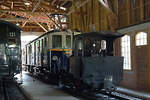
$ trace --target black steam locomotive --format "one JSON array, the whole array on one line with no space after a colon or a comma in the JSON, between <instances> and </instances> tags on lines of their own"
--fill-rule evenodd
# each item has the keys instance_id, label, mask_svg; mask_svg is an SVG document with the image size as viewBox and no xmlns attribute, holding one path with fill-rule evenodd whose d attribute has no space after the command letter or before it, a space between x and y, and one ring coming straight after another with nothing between
<instances>
[{"instance_id":1,"label":"black steam locomotive","mask_svg":"<svg viewBox=\"0 0 150 100\"><path fill-rule=\"evenodd\" d=\"M21 73L22 68L21 65L21 29L19 27L12 23L6 21L0 20L0 79L6 77L13 77L17 74Z\"/></svg>"},{"instance_id":2,"label":"black steam locomotive","mask_svg":"<svg viewBox=\"0 0 150 100\"><path fill-rule=\"evenodd\" d=\"M114 41L118 38L124 35L120 33L115 33L108 31L100 31L98 32L91 32L82 34L75 36L74 40L73 51L73 55L74 56L70 57L70 69L69 74L70 72L73 77L71 78L73 79L71 84L73 84L73 88L79 89L89 89L90 91L93 90L99 90L103 89L113 91L121 80L122 80L123 76L123 57L117 56L114 55Z\"/></svg>"},{"instance_id":3,"label":"black steam locomotive","mask_svg":"<svg viewBox=\"0 0 150 100\"><path fill-rule=\"evenodd\" d=\"M115 90L115 88L122 79L123 77L123 57L118 56L114 56L114 41L118 38L124 35L123 34L106 31L92 32L75 35L74 36L67 32L55 31L51 31L27 44L27 58L26 56L28 63L29 61L31 62L27 64L27 68L30 72L35 74L41 78L50 82L54 83L56 82L59 86L63 86L68 87L74 90L99 90L104 89L111 90ZM74 40L73 44L73 48L72 46L72 42ZM72 50L72 55L71 53Z\"/></svg>"}]
</instances>

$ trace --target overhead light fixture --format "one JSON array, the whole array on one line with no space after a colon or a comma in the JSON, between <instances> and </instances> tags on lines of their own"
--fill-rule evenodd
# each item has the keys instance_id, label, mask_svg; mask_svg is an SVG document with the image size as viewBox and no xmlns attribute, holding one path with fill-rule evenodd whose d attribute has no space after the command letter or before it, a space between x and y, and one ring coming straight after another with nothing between
<instances>
[{"instance_id":1,"label":"overhead light fixture","mask_svg":"<svg viewBox=\"0 0 150 100\"><path fill-rule=\"evenodd\" d=\"M24 4L27 6L31 5L30 4L30 2L25 2Z\"/></svg>"}]
</instances>

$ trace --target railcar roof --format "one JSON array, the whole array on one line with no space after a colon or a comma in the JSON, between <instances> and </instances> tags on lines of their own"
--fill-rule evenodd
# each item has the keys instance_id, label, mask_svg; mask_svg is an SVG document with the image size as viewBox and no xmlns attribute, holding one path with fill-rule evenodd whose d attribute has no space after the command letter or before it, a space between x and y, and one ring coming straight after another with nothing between
<instances>
[{"instance_id":1,"label":"railcar roof","mask_svg":"<svg viewBox=\"0 0 150 100\"><path fill-rule=\"evenodd\" d=\"M1 20L0 19L0 23L3 23L10 26L15 28L19 30L23 30L21 28L14 24L7 21Z\"/></svg>"},{"instance_id":2,"label":"railcar roof","mask_svg":"<svg viewBox=\"0 0 150 100\"><path fill-rule=\"evenodd\" d=\"M50 31L42 35L31 41L27 44L27 45L35 41L44 36L48 34L51 34L55 32L62 32L59 30L53 30L51 31ZM64 30L64 32L65 32L65 31Z\"/></svg>"},{"instance_id":3,"label":"railcar roof","mask_svg":"<svg viewBox=\"0 0 150 100\"><path fill-rule=\"evenodd\" d=\"M108 31L97 31L95 32L89 32L81 34L74 36L77 38L91 37L97 37L110 38L118 38L123 36L126 34L116 32Z\"/></svg>"}]
</instances>

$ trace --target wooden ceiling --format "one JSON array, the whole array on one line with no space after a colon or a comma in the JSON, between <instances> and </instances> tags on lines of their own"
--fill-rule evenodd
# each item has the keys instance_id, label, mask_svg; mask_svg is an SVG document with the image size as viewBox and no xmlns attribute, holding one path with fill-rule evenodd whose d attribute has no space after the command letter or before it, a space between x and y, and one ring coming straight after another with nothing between
<instances>
[{"instance_id":1,"label":"wooden ceiling","mask_svg":"<svg viewBox=\"0 0 150 100\"><path fill-rule=\"evenodd\" d=\"M72 7L72 2L75 1L79 1L77 0L0 0L0 19L15 23L21 27L23 31L27 31L25 32L31 31L42 32L40 31L46 32L52 29L58 27L56 28L62 29L67 28L68 24L67 19L68 19L67 15L72 11L68 10Z\"/></svg>"}]
</instances>

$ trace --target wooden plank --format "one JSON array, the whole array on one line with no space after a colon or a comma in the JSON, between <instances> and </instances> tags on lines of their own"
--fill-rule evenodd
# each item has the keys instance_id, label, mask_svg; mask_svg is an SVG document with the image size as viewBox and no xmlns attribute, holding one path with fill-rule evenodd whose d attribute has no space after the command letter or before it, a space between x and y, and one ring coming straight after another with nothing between
<instances>
[{"instance_id":1,"label":"wooden plank","mask_svg":"<svg viewBox=\"0 0 150 100\"><path fill-rule=\"evenodd\" d=\"M150 60L149 62L150 58L150 51L149 53L150 49L150 33L149 35L150 29L147 29L147 49L148 53L147 51L148 56L147 57L147 63L148 69L147 67L148 73L148 91L150 91Z\"/></svg>"},{"instance_id":2,"label":"wooden plank","mask_svg":"<svg viewBox=\"0 0 150 100\"><path fill-rule=\"evenodd\" d=\"M140 0L140 19L141 21L144 20L144 0Z\"/></svg>"},{"instance_id":3,"label":"wooden plank","mask_svg":"<svg viewBox=\"0 0 150 100\"><path fill-rule=\"evenodd\" d=\"M93 22L95 26L96 30L100 30L99 27L100 26L99 21L99 16L100 18L99 13L100 13L99 8L99 4L98 0L94 0L93 3L94 7L93 5L93 11L94 9L93 13L94 19L93 17Z\"/></svg>"}]
</instances>

